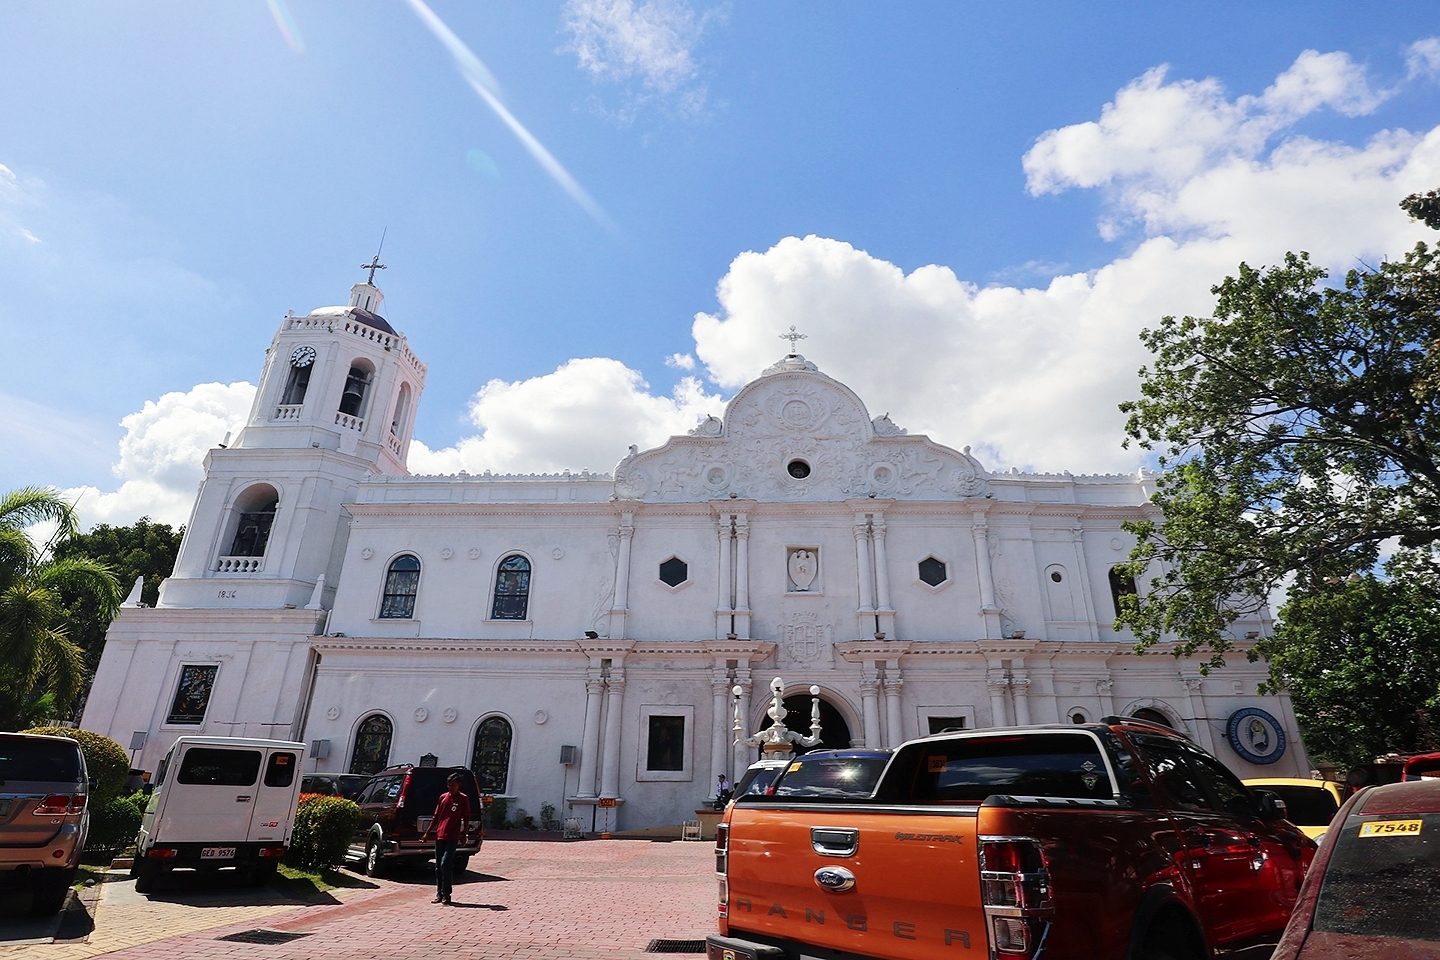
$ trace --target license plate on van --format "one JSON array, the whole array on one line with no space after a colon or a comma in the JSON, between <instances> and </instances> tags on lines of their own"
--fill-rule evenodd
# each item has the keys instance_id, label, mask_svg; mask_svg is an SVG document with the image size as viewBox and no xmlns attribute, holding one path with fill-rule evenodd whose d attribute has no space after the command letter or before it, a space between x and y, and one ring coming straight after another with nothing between
<instances>
[{"instance_id":1,"label":"license plate on van","mask_svg":"<svg viewBox=\"0 0 1440 960\"><path fill-rule=\"evenodd\" d=\"M234 859L236 852L236 847L202 847L200 859L205 860Z\"/></svg>"}]
</instances>

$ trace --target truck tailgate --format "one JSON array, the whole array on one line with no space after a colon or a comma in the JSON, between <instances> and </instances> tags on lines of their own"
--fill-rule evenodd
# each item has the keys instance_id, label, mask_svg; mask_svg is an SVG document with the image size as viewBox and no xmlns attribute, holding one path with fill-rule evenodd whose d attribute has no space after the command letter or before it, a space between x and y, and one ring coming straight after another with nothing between
<instances>
[{"instance_id":1,"label":"truck tailgate","mask_svg":"<svg viewBox=\"0 0 1440 960\"><path fill-rule=\"evenodd\" d=\"M907 960L987 950L976 839L977 813L975 806L933 807L823 804L767 804L737 804L731 809L728 860L728 924L731 936L742 937L748 932L857 953ZM853 876L853 888L841 891L822 885L821 880L843 887L846 870ZM819 877L824 868L837 868Z\"/></svg>"}]
</instances>

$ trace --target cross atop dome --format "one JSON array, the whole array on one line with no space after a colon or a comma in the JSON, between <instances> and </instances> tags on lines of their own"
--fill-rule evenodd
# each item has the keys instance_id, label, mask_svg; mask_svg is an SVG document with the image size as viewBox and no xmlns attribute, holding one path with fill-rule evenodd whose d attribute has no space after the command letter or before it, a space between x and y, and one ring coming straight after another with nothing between
<instances>
[{"instance_id":1,"label":"cross atop dome","mask_svg":"<svg viewBox=\"0 0 1440 960\"><path fill-rule=\"evenodd\" d=\"M796 333L796 325L791 325L789 329L789 333L779 335L779 339L784 339L790 341L789 356L798 356L798 352L796 348L798 341L807 338L807 335Z\"/></svg>"},{"instance_id":2,"label":"cross atop dome","mask_svg":"<svg viewBox=\"0 0 1440 960\"><path fill-rule=\"evenodd\" d=\"M369 270L369 276L367 282L369 285L374 286L374 276L376 270L386 269L386 265L379 263L378 256L378 252L369 264L362 264L361 269Z\"/></svg>"}]
</instances>

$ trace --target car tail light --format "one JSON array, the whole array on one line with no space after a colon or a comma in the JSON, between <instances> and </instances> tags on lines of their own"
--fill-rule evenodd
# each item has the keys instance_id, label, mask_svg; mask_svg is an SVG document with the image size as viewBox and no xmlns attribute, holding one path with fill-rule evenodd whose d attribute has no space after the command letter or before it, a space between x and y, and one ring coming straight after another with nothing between
<instances>
[{"instance_id":1,"label":"car tail light","mask_svg":"<svg viewBox=\"0 0 1440 960\"><path fill-rule=\"evenodd\" d=\"M1053 902L1047 861L1040 843L1032 838L982 838L980 846L981 890L991 944L998 958L1032 958L1039 955L1049 928L1049 920L1053 913Z\"/></svg>"},{"instance_id":2,"label":"car tail light","mask_svg":"<svg viewBox=\"0 0 1440 960\"><path fill-rule=\"evenodd\" d=\"M283 858L287 852L287 848L283 846L276 846L274 847L265 847L260 849L258 855L262 858Z\"/></svg>"},{"instance_id":3,"label":"car tail light","mask_svg":"<svg viewBox=\"0 0 1440 960\"><path fill-rule=\"evenodd\" d=\"M396 810L403 809L405 805L405 801L411 781L411 773L406 773L399 793L396 800Z\"/></svg>"},{"instance_id":4,"label":"car tail light","mask_svg":"<svg viewBox=\"0 0 1440 960\"><path fill-rule=\"evenodd\" d=\"M52 795L45 797L32 813L38 816L61 816L83 812L88 797L84 794L75 795Z\"/></svg>"},{"instance_id":5,"label":"car tail light","mask_svg":"<svg viewBox=\"0 0 1440 960\"><path fill-rule=\"evenodd\" d=\"M163 859L174 858L178 856L180 850L173 848L160 848L156 847L149 850L145 855L150 858Z\"/></svg>"}]
</instances>

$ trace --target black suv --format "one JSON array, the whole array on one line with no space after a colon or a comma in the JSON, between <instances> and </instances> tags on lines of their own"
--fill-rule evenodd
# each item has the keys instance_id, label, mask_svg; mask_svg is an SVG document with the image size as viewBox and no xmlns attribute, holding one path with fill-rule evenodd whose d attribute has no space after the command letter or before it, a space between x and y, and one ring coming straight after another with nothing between
<instances>
[{"instance_id":1,"label":"black suv","mask_svg":"<svg viewBox=\"0 0 1440 960\"><path fill-rule=\"evenodd\" d=\"M461 774L461 788L470 801L471 818L457 847L455 866L456 873L463 872L471 856L479 852L483 839L481 824L482 802L473 773L465 767L418 767L407 764L388 768L372 776L355 801L360 806L361 816L348 851L349 858L359 859L367 876L377 876L392 862L426 863L433 855L433 833L427 842L420 839L431 819L451 773Z\"/></svg>"}]
</instances>

